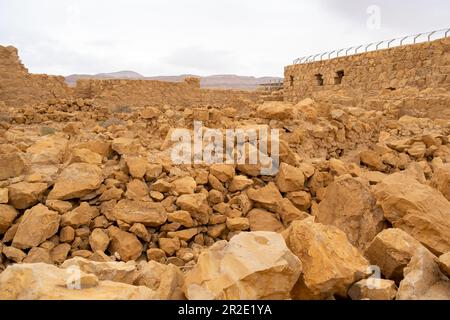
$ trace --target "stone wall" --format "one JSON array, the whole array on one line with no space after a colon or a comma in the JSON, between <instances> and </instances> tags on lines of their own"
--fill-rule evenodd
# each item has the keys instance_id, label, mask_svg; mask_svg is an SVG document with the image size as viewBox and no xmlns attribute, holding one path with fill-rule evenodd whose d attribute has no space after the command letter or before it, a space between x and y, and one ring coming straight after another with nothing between
<instances>
[{"instance_id":1,"label":"stone wall","mask_svg":"<svg viewBox=\"0 0 450 320\"><path fill-rule=\"evenodd\" d=\"M0 45L0 100L7 106L15 107L38 103L52 99L64 98L70 95L70 90L65 83L63 77L34 74L30 74L20 61L17 49L11 46L5 47Z\"/></svg>"},{"instance_id":2,"label":"stone wall","mask_svg":"<svg viewBox=\"0 0 450 320\"><path fill-rule=\"evenodd\" d=\"M409 45L328 60L296 65L290 65L285 68L284 97L286 101L297 102L307 97L324 96L331 94L340 94L359 98L363 100L368 97L376 97L380 92L400 89L413 88L420 90L431 88L442 88L450 91L450 38L444 38L433 42Z\"/></svg>"}]
</instances>

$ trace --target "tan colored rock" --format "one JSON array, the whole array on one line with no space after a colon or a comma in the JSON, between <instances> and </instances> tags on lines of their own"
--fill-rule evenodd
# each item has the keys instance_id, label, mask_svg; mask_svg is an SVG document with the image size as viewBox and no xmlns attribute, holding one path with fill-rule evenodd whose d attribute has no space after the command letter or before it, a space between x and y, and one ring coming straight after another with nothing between
<instances>
[{"instance_id":1,"label":"tan colored rock","mask_svg":"<svg viewBox=\"0 0 450 320\"><path fill-rule=\"evenodd\" d=\"M210 173L212 174L222 182L226 182L232 180L235 175L235 170L234 166L226 164L214 164L210 166Z\"/></svg>"},{"instance_id":2,"label":"tan colored rock","mask_svg":"<svg viewBox=\"0 0 450 320\"><path fill-rule=\"evenodd\" d=\"M303 191L299 191L295 192L290 192L286 194L286 198L290 200L295 206L296 207L301 210L304 211L308 210L311 206L311 197L310 193Z\"/></svg>"},{"instance_id":3,"label":"tan colored rock","mask_svg":"<svg viewBox=\"0 0 450 320\"><path fill-rule=\"evenodd\" d=\"M62 227L59 236L59 238L60 242L65 243L69 243L73 241L75 237L75 230L70 226Z\"/></svg>"},{"instance_id":4,"label":"tan colored rock","mask_svg":"<svg viewBox=\"0 0 450 320\"><path fill-rule=\"evenodd\" d=\"M250 227L250 223L248 218L240 217L235 217L233 218L227 218L226 223L227 228L231 231L244 231L249 229Z\"/></svg>"},{"instance_id":5,"label":"tan colored rock","mask_svg":"<svg viewBox=\"0 0 450 320\"><path fill-rule=\"evenodd\" d=\"M4 248L3 246L2 252L7 258L17 263L19 263L23 261L25 259L26 255L23 251L14 247L9 247L5 246Z\"/></svg>"},{"instance_id":6,"label":"tan colored rock","mask_svg":"<svg viewBox=\"0 0 450 320\"><path fill-rule=\"evenodd\" d=\"M422 249L415 253L407 267L404 270L404 278L400 283L396 298L396 300L450 300L450 280L441 272L437 263L437 258L426 249Z\"/></svg>"},{"instance_id":7,"label":"tan colored rock","mask_svg":"<svg viewBox=\"0 0 450 320\"><path fill-rule=\"evenodd\" d=\"M440 256L437 262L442 272L448 277L450 277L450 252L447 253Z\"/></svg>"},{"instance_id":8,"label":"tan colored rock","mask_svg":"<svg viewBox=\"0 0 450 320\"><path fill-rule=\"evenodd\" d=\"M147 171L147 166L148 162L145 158L133 157L127 157L126 159L126 163L128 167L130 175L135 179L139 179L143 178Z\"/></svg>"},{"instance_id":9,"label":"tan colored rock","mask_svg":"<svg viewBox=\"0 0 450 320\"><path fill-rule=\"evenodd\" d=\"M171 222L177 222L184 226L188 228L193 226L194 224L193 220L189 212L181 210L178 211L167 213L168 217L168 221Z\"/></svg>"},{"instance_id":10,"label":"tan colored rock","mask_svg":"<svg viewBox=\"0 0 450 320\"><path fill-rule=\"evenodd\" d=\"M35 164L59 164L63 162L67 151L68 140L63 138L55 137L44 137L27 149L27 153L31 158L31 162Z\"/></svg>"},{"instance_id":11,"label":"tan colored rock","mask_svg":"<svg viewBox=\"0 0 450 320\"><path fill-rule=\"evenodd\" d=\"M164 180L160 179L156 181L151 185L151 190L153 191L157 191L163 193L169 192L172 186L169 182L168 182Z\"/></svg>"},{"instance_id":12,"label":"tan colored rock","mask_svg":"<svg viewBox=\"0 0 450 320\"><path fill-rule=\"evenodd\" d=\"M179 178L173 181L172 184L172 191L179 195L184 194L194 194L194 191L197 185L195 179L189 176L184 176L186 177Z\"/></svg>"},{"instance_id":13,"label":"tan colored rock","mask_svg":"<svg viewBox=\"0 0 450 320\"><path fill-rule=\"evenodd\" d=\"M0 204L7 204L9 200L9 198L8 189L6 188L0 188Z\"/></svg>"},{"instance_id":14,"label":"tan colored rock","mask_svg":"<svg viewBox=\"0 0 450 320\"><path fill-rule=\"evenodd\" d=\"M276 212L280 217L283 223L286 227L290 225L293 221L298 220L302 220L311 216L306 212L300 210L292 204L292 203L289 199L285 198L284 198L278 203L278 207L276 211Z\"/></svg>"},{"instance_id":15,"label":"tan colored rock","mask_svg":"<svg viewBox=\"0 0 450 320\"><path fill-rule=\"evenodd\" d=\"M181 240L185 241L189 241L199 233L199 229L197 228L188 228L190 229L186 229L178 231L171 231L167 233L167 236L171 238L178 238Z\"/></svg>"},{"instance_id":16,"label":"tan colored rock","mask_svg":"<svg viewBox=\"0 0 450 320\"><path fill-rule=\"evenodd\" d=\"M396 296L397 292L397 288L394 281L390 280L369 278L361 280L356 283L349 289L348 293L349 297L353 300L393 300Z\"/></svg>"},{"instance_id":17,"label":"tan colored rock","mask_svg":"<svg viewBox=\"0 0 450 320\"><path fill-rule=\"evenodd\" d=\"M127 184L127 190L125 194L126 197L131 200L142 201L149 201L149 189L146 183L141 180L135 179L134 179Z\"/></svg>"},{"instance_id":18,"label":"tan colored rock","mask_svg":"<svg viewBox=\"0 0 450 320\"><path fill-rule=\"evenodd\" d=\"M393 228L384 230L376 236L369 245L365 253L366 258L370 261L371 264L379 266L384 276L390 279L398 281L403 278L403 270L408 264L413 256L419 249L423 248L422 244L401 229Z\"/></svg>"},{"instance_id":19,"label":"tan colored rock","mask_svg":"<svg viewBox=\"0 0 450 320\"><path fill-rule=\"evenodd\" d=\"M99 228L95 228L92 232L89 237L89 244L93 252L99 251L103 252L108 248L110 241L110 239L105 230Z\"/></svg>"},{"instance_id":20,"label":"tan colored rock","mask_svg":"<svg viewBox=\"0 0 450 320\"><path fill-rule=\"evenodd\" d=\"M355 246L361 250L365 250L367 246L378 233L382 231L385 226L383 212L376 204L376 199L372 194L368 186L355 179L350 176L342 176L327 187L323 198L318 206L318 210L314 213L317 218L317 222L335 226L345 232L350 242Z\"/></svg>"},{"instance_id":21,"label":"tan colored rock","mask_svg":"<svg viewBox=\"0 0 450 320\"><path fill-rule=\"evenodd\" d=\"M271 101L269 102L267 101L262 105L257 108L257 115L262 118L268 119L283 120L292 117L293 111L294 109L292 104L284 102Z\"/></svg>"},{"instance_id":22,"label":"tan colored rock","mask_svg":"<svg viewBox=\"0 0 450 320\"><path fill-rule=\"evenodd\" d=\"M163 206L159 203L137 201L125 200L121 200L115 206L112 210L112 215L116 220L120 220L125 222L129 224L140 223L146 226L153 227L157 227L163 225L167 220L167 215L166 211Z\"/></svg>"},{"instance_id":23,"label":"tan colored rock","mask_svg":"<svg viewBox=\"0 0 450 320\"><path fill-rule=\"evenodd\" d=\"M62 269L79 268L83 272L89 274L93 274L100 280L106 280L133 285L138 275L137 270L137 266L134 261L124 262L98 262L85 259L86 258L77 257L65 261L61 266Z\"/></svg>"},{"instance_id":24,"label":"tan colored rock","mask_svg":"<svg viewBox=\"0 0 450 320\"><path fill-rule=\"evenodd\" d=\"M101 201L120 200L122 197L123 193L124 193L122 189L114 187L112 187L103 192L99 199Z\"/></svg>"},{"instance_id":25,"label":"tan colored rock","mask_svg":"<svg viewBox=\"0 0 450 320\"><path fill-rule=\"evenodd\" d=\"M343 297L347 297L347 291L352 284L364 278L370 273L368 269L369 265L367 260L361 255L357 248L351 245L344 232L333 226L328 226L314 222L314 218L310 218L299 221L294 221L287 230L283 232L287 245L292 252L302 261L303 267L303 273L292 292L293 298L302 300L317 299L324 299L336 295Z\"/></svg>"},{"instance_id":26,"label":"tan colored rock","mask_svg":"<svg viewBox=\"0 0 450 320\"><path fill-rule=\"evenodd\" d=\"M45 203L46 206L50 209L58 212L61 214L63 214L67 212L72 210L73 206L73 204L72 203L68 201L54 200L47 200Z\"/></svg>"},{"instance_id":27,"label":"tan colored rock","mask_svg":"<svg viewBox=\"0 0 450 320\"><path fill-rule=\"evenodd\" d=\"M253 180L250 179L245 176L241 175L237 175L239 176L234 176L232 180L228 189L231 192L241 191L253 185Z\"/></svg>"},{"instance_id":28,"label":"tan colored rock","mask_svg":"<svg viewBox=\"0 0 450 320\"><path fill-rule=\"evenodd\" d=\"M151 181L157 178L161 175L162 171L162 165L160 164L148 164L146 169L146 173L145 176L146 181Z\"/></svg>"},{"instance_id":29,"label":"tan colored rock","mask_svg":"<svg viewBox=\"0 0 450 320\"><path fill-rule=\"evenodd\" d=\"M79 227L83 225L89 225L92 220L100 214L97 207L91 206L86 202L81 202L80 206L71 211L66 213L61 216L61 226L63 227L67 226L71 226L75 228Z\"/></svg>"},{"instance_id":30,"label":"tan colored rock","mask_svg":"<svg viewBox=\"0 0 450 320\"><path fill-rule=\"evenodd\" d=\"M138 264L138 276L135 282L135 285L144 286L149 288L157 293L158 297L162 300L184 300L185 298L182 288L184 283L184 276L180 269L172 264L166 265L152 261L147 262L142 262Z\"/></svg>"},{"instance_id":31,"label":"tan colored rock","mask_svg":"<svg viewBox=\"0 0 450 320\"><path fill-rule=\"evenodd\" d=\"M13 239L12 246L21 249L25 249L38 246L43 242L56 234L59 228L60 216L57 212L50 210L42 204L39 204L34 207L26 211L23 216Z\"/></svg>"},{"instance_id":32,"label":"tan colored rock","mask_svg":"<svg viewBox=\"0 0 450 320\"><path fill-rule=\"evenodd\" d=\"M14 207L8 205L0 204L0 235L4 234L12 225L14 221L17 217L19 213L17 211Z\"/></svg>"},{"instance_id":33,"label":"tan colored rock","mask_svg":"<svg viewBox=\"0 0 450 320\"><path fill-rule=\"evenodd\" d=\"M129 138L121 137L113 140L112 145L111 144L112 149L120 155L124 155L124 154L128 155L135 154L139 151L140 147L140 145L139 141Z\"/></svg>"},{"instance_id":34,"label":"tan colored rock","mask_svg":"<svg viewBox=\"0 0 450 320\"><path fill-rule=\"evenodd\" d=\"M134 234L123 231L116 227L111 227L108 229L111 241L108 249L110 253L114 255L117 252L119 255L121 260L126 262L131 260L135 260L141 255L143 248L141 243Z\"/></svg>"},{"instance_id":35,"label":"tan colored rock","mask_svg":"<svg viewBox=\"0 0 450 320\"><path fill-rule=\"evenodd\" d=\"M24 161L19 153L0 153L0 180L4 180L16 177L24 173L26 169L26 166Z\"/></svg>"},{"instance_id":36,"label":"tan colored rock","mask_svg":"<svg viewBox=\"0 0 450 320\"><path fill-rule=\"evenodd\" d=\"M397 173L390 176L385 179L379 184L375 186L374 192L379 204L383 209L385 218L391 222L394 227L402 229L435 253L440 254L450 251L450 203L439 191L421 183L411 177Z\"/></svg>"},{"instance_id":37,"label":"tan colored rock","mask_svg":"<svg viewBox=\"0 0 450 320\"><path fill-rule=\"evenodd\" d=\"M50 251L47 249L38 247L34 247L29 250L29 251L27 255L23 261L25 263L44 263L53 264L53 262L50 256Z\"/></svg>"},{"instance_id":38,"label":"tan colored rock","mask_svg":"<svg viewBox=\"0 0 450 320\"><path fill-rule=\"evenodd\" d=\"M149 261L154 261L162 263L164 263L166 259L166 255L164 251L158 248L151 248L147 250L147 257Z\"/></svg>"},{"instance_id":39,"label":"tan colored rock","mask_svg":"<svg viewBox=\"0 0 450 320\"><path fill-rule=\"evenodd\" d=\"M302 170L298 168L292 166L285 163L281 163L280 166L279 172L276 179L276 183L278 187L281 192L288 192L299 191L304 188L305 177Z\"/></svg>"},{"instance_id":40,"label":"tan colored rock","mask_svg":"<svg viewBox=\"0 0 450 320\"><path fill-rule=\"evenodd\" d=\"M141 111L141 115L140 113L142 119L153 119L158 117L161 113L162 112L158 109L154 107L147 107Z\"/></svg>"},{"instance_id":41,"label":"tan colored rock","mask_svg":"<svg viewBox=\"0 0 450 320\"><path fill-rule=\"evenodd\" d=\"M209 217L212 213L212 210L207 201L207 195L200 193L189 195L182 195L177 198L176 204L181 210L189 212L193 218L197 220L202 224L208 224Z\"/></svg>"},{"instance_id":42,"label":"tan colored rock","mask_svg":"<svg viewBox=\"0 0 450 320\"><path fill-rule=\"evenodd\" d=\"M252 209L247 215L249 222L250 227L250 231L264 231L279 232L284 230L283 224L275 217L272 213L262 209Z\"/></svg>"},{"instance_id":43,"label":"tan colored rock","mask_svg":"<svg viewBox=\"0 0 450 320\"><path fill-rule=\"evenodd\" d=\"M52 190L48 196L48 199L53 200L67 200L76 198L80 198L99 188L103 180L101 170L95 165L83 163L74 163L65 168L58 178Z\"/></svg>"},{"instance_id":44,"label":"tan colored rock","mask_svg":"<svg viewBox=\"0 0 450 320\"><path fill-rule=\"evenodd\" d=\"M432 186L438 190L445 196L448 201L450 201L450 164L446 164L444 165L438 169L436 171L433 175L432 182Z\"/></svg>"},{"instance_id":45,"label":"tan colored rock","mask_svg":"<svg viewBox=\"0 0 450 320\"><path fill-rule=\"evenodd\" d=\"M268 232L253 232L249 233L241 233L233 237L229 242L223 241L217 242L211 247L200 255L196 266L186 274L185 279L184 291L188 300L206 299L229 300L288 299L292 288L296 282L301 272L301 262L288 249L283 239L279 234Z\"/></svg>"},{"instance_id":46,"label":"tan colored rock","mask_svg":"<svg viewBox=\"0 0 450 320\"><path fill-rule=\"evenodd\" d=\"M130 232L134 234L139 238L146 242L148 242L151 240L151 236L150 234L144 225L140 223L136 223L132 225L132 226L129 230Z\"/></svg>"},{"instance_id":47,"label":"tan colored rock","mask_svg":"<svg viewBox=\"0 0 450 320\"><path fill-rule=\"evenodd\" d=\"M360 157L361 163L365 164L366 165L370 168L374 169L378 171L384 171L386 167L383 163L381 157L377 152L371 150L367 150L360 153Z\"/></svg>"},{"instance_id":48,"label":"tan colored rock","mask_svg":"<svg viewBox=\"0 0 450 320\"><path fill-rule=\"evenodd\" d=\"M72 155L70 163L86 163L90 164L99 165L102 163L102 156L99 154L88 149L82 148L77 148L72 150Z\"/></svg>"},{"instance_id":49,"label":"tan colored rock","mask_svg":"<svg viewBox=\"0 0 450 320\"><path fill-rule=\"evenodd\" d=\"M0 300L148 300L161 298L155 292L148 288L143 286L134 286L112 281L99 281L95 275L91 274L87 274L75 268L65 269L61 269L51 265L42 263L35 264L18 264L10 266L0 274L0 286L3 290L0 291Z\"/></svg>"},{"instance_id":50,"label":"tan colored rock","mask_svg":"<svg viewBox=\"0 0 450 320\"><path fill-rule=\"evenodd\" d=\"M277 187L273 182L269 182L265 187L258 189L250 188L247 192L249 199L255 202L259 206L263 208L267 209L274 212L277 208L278 204L282 199L282 197Z\"/></svg>"},{"instance_id":51,"label":"tan colored rock","mask_svg":"<svg viewBox=\"0 0 450 320\"><path fill-rule=\"evenodd\" d=\"M17 209L27 209L33 206L42 200L44 194L48 187L46 183L36 183L18 182L20 183L13 184L8 187L9 195L9 203Z\"/></svg>"},{"instance_id":52,"label":"tan colored rock","mask_svg":"<svg viewBox=\"0 0 450 320\"><path fill-rule=\"evenodd\" d=\"M162 249L167 255L168 256L172 256L176 251L180 249L180 242L178 238L159 238L158 241L160 249Z\"/></svg>"},{"instance_id":53,"label":"tan colored rock","mask_svg":"<svg viewBox=\"0 0 450 320\"><path fill-rule=\"evenodd\" d=\"M71 245L67 243L62 243L51 249L50 254L51 259L57 264L61 264L62 263L66 260L69 253L71 249Z\"/></svg>"}]
</instances>

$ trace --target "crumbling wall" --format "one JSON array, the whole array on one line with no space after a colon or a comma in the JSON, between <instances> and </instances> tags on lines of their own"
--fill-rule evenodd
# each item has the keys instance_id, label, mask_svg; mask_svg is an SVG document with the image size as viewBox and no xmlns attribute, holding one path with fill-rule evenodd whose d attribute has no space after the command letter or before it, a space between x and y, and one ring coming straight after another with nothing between
<instances>
[{"instance_id":1,"label":"crumbling wall","mask_svg":"<svg viewBox=\"0 0 450 320\"><path fill-rule=\"evenodd\" d=\"M358 97L363 100L368 97L376 97L382 91L414 88L420 91L429 88L442 88L450 91L450 38L444 38L432 42L398 47L329 60L297 65L290 65L285 68L284 97L286 101L297 102L307 97L322 96L330 94L338 94Z\"/></svg>"},{"instance_id":2,"label":"crumbling wall","mask_svg":"<svg viewBox=\"0 0 450 320\"><path fill-rule=\"evenodd\" d=\"M122 106L131 106L140 107L152 105L175 105L179 106L202 105L223 105L245 99L256 101L258 97L257 93L248 91L201 89L199 79L195 78L188 78L182 82L169 82L150 80L78 80L75 89L75 96L86 99L94 99L99 103L113 107Z\"/></svg>"},{"instance_id":3,"label":"crumbling wall","mask_svg":"<svg viewBox=\"0 0 450 320\"><path fill-rule=\"evenodd\" d=\"M36 74L30 74L20 61L17 49L11 46L5 47L0 45L0 101L3 101L6 106L14 107L37 103L57 98L67 98L70 94L70 90L64 82L64 77L52 76Z\"/></svg>"}]
</instances>

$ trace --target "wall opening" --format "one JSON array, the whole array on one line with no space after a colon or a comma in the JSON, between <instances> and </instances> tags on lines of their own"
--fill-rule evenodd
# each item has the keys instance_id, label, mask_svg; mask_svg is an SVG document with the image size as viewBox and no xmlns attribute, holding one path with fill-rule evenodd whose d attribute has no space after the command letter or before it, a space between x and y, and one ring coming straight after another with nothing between
<instances>
[{"instance_id":1,"label":"wall opening","mask_svg":"<svg viewBox=\"0 0 450 320\"><path fill-rule=\"evenodd\" d=\"M324 81L323 76L322 74L317 74L315 75L317 83L318 86L322 86L324 85Z\"/></svg>"},{"instance_id":2,"label":"wall opening","mask_svg":"<svg viewBox=\"0 0 450 320\"><path fill-rule=\"evenodd\" d=\"M290 86L293 87L294 85L294 77L295 76L291 75L289 81Z\"/></svg>"},{"instance_id":3,"label":"wall opening","mask_svg":"<svg viewBox=\"0 0 450 320\"><path fill-rule=\"evenodd\" d=\"M344 70L340 70L336 72L336 77L334 79L335 85L340 85L342 84L342 80L344 76L345 75Z\"/></svg>"}]
</instances>

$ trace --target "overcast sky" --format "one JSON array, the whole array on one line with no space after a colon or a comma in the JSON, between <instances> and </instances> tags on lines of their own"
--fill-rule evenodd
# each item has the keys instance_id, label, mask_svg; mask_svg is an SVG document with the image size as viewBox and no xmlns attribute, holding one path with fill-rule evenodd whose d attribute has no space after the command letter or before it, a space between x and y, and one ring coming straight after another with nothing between
<instances>
[{"instance_id":1,"label":"overcast sky","mask_svg":"<svg viewBox=\"0 0 450 320\"><path fill-rule=\"evenodd\" d=\"M450 28L450 0L412 0L408 1L380 0L164 0L0 0L0 45L15 45L23 62L31 72L67 75L74 73L96 73L126 70L132 70L147 76L189 74L207 75L216 74L231 74L262 76L281 76L285 65L291 64L293 59L314 53L437 29ZM373 11L373 5L377 5L380 10Z\"/></svg>"}]
</instances>

